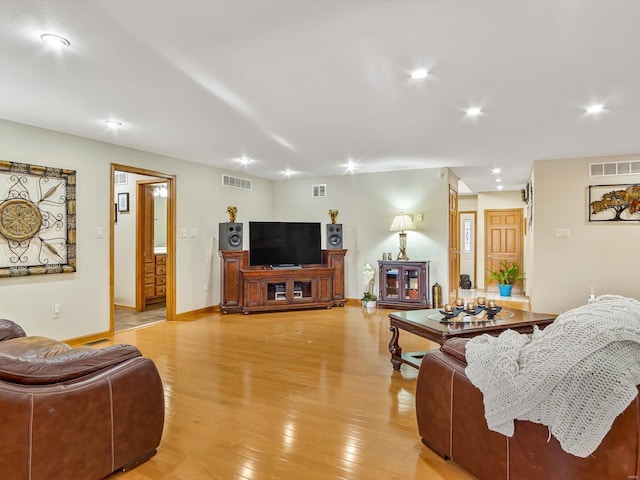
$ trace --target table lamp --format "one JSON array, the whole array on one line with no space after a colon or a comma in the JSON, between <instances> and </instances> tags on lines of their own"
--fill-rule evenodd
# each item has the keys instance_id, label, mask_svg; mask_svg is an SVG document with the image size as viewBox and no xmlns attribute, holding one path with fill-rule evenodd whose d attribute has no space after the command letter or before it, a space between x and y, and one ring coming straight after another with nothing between
<instances>
[{"instance_id":1,"label":"table lamp","mask_svg":"<svg viewBox=\"0 0 640 480\"><path fill-rule=\"evenodd\" d=\"M400 250L398 255L397 260L409 260L406 254L406 249L407 243L405 230L415 230L416 228L410 216L401 212L400 214L395 217L390 227L389 231L399 231L399 246Z\"/></svg>"}]
</instances>

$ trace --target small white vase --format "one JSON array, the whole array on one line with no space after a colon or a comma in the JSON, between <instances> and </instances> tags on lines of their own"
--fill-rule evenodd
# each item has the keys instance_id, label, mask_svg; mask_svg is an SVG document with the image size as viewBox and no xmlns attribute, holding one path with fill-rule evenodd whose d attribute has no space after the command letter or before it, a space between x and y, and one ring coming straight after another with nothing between
<instances>
[{"instance_id":1,"label":"small white vase","mask_svg":"<svg viewBox=\"0 0 640 480\"><path fill-rule=\"evenodd\" d=\"M377 302L374 300L366 302L366 307L369 308L376 308Z\"/></svg>"}]
</instances>

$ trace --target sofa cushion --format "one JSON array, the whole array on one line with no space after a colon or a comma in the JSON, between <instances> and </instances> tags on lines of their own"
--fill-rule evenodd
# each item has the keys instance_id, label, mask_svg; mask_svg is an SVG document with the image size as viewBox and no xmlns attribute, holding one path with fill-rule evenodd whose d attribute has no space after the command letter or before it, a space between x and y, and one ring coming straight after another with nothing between
<instances>
[{"instance_id":1,"label":"sofa cushion","mask_svg":"<svg viewBox=\"0 0 640 480\"><path fill-rule=\"evenodd\" d=\"M0 352L0 380L18 384L41 385L68 381L95 373L133 358L142 356L140 351L132 345L114 345L102 349L84 348L69 349L57 355L46 357L35 357L27 358L23 356L15 356Z\"/></svg>"},{"instance_id":2,"label":"sofa cushion","mask_svg":"<svg viewBox=\"0 0 640 480\"><path fill-rule=\"evenodd\" d=\"M458 338L454 337L449 339L442 345L440 349L442 352L452 356L457 359L466 364L466 358L465 354L466 350L466 345L469 339L465 338Z\"/></svg>"},{"instance_id":3,"label":"sofa cushion","mask_svg":"<svg viewBox=\"0 0 640 480\"><path fill-rule=\"evenodd\" d=\"M28 336L9 339L0 342L0 354L26 359L51 357L67 351L72 348L65 343L44 337L36 336Z\"/></svg>"}]
</instances>

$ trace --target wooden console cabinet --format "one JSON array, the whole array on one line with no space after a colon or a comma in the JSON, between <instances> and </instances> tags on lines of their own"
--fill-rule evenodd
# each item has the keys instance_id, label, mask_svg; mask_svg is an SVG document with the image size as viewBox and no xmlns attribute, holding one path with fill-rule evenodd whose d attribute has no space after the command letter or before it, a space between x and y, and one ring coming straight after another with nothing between
<instances>
[{"instance_id":1,"label":"wooden console cabinet","mask_svg":"<svg viewBox=\"0 0 640 480\"><path fill-rule=\"evenodd\" d=\"M429 261L378 261L379 267L379 291L378 306L385 308L412 309L426 309L429 302L428 292L429 288Z\"/></svg>"},{"instance_id":2,"label":"wooden console cabinet","mask_svg":"<svg viewBox=\"0 0 640 480\"><path fill-rule=\"evenodd\" d=\"M248 266L248 251L225 251L219 251L222 261L222 291L220 308L223 313L231 313L242 312L246 314L253 312L307 308L330 307L337 305L343 306L345 301L344 276L344 257L347 250L323 250L322 255L323 264L315 265L306 265L297 269L276 269Z\"/></svg>"},{"instance_id":3,"label":"wooden console cabinet","mask_svg":"<svg viewBox=\"0 0 640 480\"><path fill-rule=\"evenodd\" d=\"M299 269L245 269L241 270L244 286L244 300L243 313L249 313L257 311L280 310L317 307L333 307L332 293L333 269L326 267L304 267Z\"/></svg>"},{"instance_id":4,"label":"wooden console cabinet","mask_svg":"<svg viewBox=\"0 0 640 480\"><path fill-rule=\"evenodd\" d=\"M150 257L151 262L145 263L145 304L149 305L154 303L163 302L166 300L166 270L167 254L155 254Z\"/></svg>"}]
</instances>

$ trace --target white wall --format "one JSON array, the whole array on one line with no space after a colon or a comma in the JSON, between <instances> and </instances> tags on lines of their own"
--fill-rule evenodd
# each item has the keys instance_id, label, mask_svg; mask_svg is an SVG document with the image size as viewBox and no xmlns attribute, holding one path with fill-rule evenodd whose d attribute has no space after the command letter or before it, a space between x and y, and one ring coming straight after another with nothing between
<instances>
[{"instance_id":1,"label":"white wall","mask_svg":"<svg viewBox=\"0 0 640 480\"><path fill-rule=\"evenodd\" d=\"M347 298L360 298L364 291L362 270L366 262L376 267L384 252L392 252L395 259L399 250L399 233L388 231L394 216L403 211L414 216L417 230L407 232L407 253L411 260L431 260L431 284L437 281L444 286L448 284L447 246L448 242L448 179L439 168L405 171L282 180L274 183L274 219L280 221L308 221L330 223L328 209L339 209L338 223L342 223L344 235L343 248L349 249L345 260L345 289ZM312 186L317 184L327 184L327 198L312 199ZM416 213L423 213L423 222L416 221ZM326 233L323 225L323 247L326 247ZM376 279L376 292L379 285Z\"/></svg>"},{"instance_id":2,"label":"white wall","mask_svg":"<svg viewBox=\"0 0 640 480\"><path fill-rule=\"evenodd\" d=\"M176 247L177 283L177 314L218 304L220 297L220 262L217 251L218 222L227 222L226 205L237 205L239 210L239 221L247 221L252 218L270 218L272 209L272 181L239 175L253 180L253 191L245 191L221 186L222 170L202 165L6 121L0 119L0 158L9 161L73 169L77 170L77 273L0 279L0 317L12 319L22 325L29 334L47 336L59 339L69 339L109 330L109 220L113 202L110 196L110 163L116 163L177 175L177 228L197 229L198 237L178 238ZM61 318L52 320L53 303L62 304ZM99 239L96 234L98 226L104 230L104 238ZM209 292L204 292L204 285L209 282Z\"/></svg>"},{"instance_id":3,"label":"white wall","mask_svg":"<svg viewBox=\"0 0 640 480\"><path fill-rule=\"evenodd\" d=\"M471 211L477 211L478 205L478 195L459 195L458 209L460 212L465 211L473 212Z\"/></svg>"},{"instance_id":4,"label":"white wall","mask_svg":"<svg viewBox=\"0 0 640 480\"><path fill-rule=\"evenodd\" d=\"M624 161L630 159L637 160L639 155L631 156L606 157L545 161L534 162L534 230L535 240L532 259L535 275L530 295L532 307L537 311L558 313L585 303L592 285L596 290L596 294L610 293L640 298L640 283L637 278L640 267L640 222L611 222L601 223L588 221L588 185L640 183L640 175L631 175L604 177L589 177L588 168L589 163ZM570 238L557 238L555 233L558 228L570 230Z\"/></svg>"}]
</instances>

